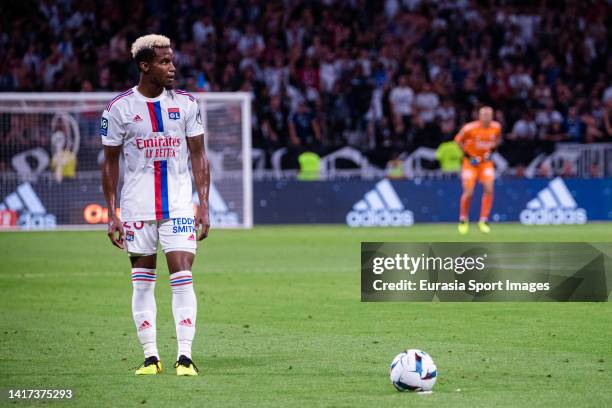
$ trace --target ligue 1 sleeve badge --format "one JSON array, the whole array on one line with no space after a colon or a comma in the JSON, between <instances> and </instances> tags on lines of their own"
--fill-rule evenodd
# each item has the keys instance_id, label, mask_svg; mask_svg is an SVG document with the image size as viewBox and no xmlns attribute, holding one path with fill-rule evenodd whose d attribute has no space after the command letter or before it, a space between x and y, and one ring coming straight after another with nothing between
<instances>
[{"instance_id":1,"label":"ligue 1 sleeve badge","mask_svg":"<svg viewBox=\"0 0 612 408\"><path fill-rule=\"evenodd\" d=\"M169 119L173 120L177 120L180 119L180 113L179 108L168 108L168 115Z\"/></svg>"},{"instance_id":2,"label":"ligue 1 sleeve badge","mask_svg":"<svg viewBox=\"0 0 612 408\"><path fill-rule=\"evenodd\" d=\"M100 130L100 134L103 136L107 136L108 126L108 119L102 116Z\"/></svg>"}]
</instances>

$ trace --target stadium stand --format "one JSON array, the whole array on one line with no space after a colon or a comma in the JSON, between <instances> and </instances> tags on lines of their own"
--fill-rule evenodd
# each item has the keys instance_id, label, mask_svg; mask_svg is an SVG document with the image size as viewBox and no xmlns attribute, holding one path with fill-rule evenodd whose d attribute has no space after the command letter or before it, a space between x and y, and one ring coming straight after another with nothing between
<instances>
[{"instance_id":1,"label":"stadium stand","mask_svg":"<svg viewBox=\"0 0 612 408\"><path fill-rule=\"evenodd\" d=\"M496 117L503 125L504 142L499 151L508 163L508 174L523 176L562 174L600 177L611 174L611 145L591 146L612 141L612 64L609 1L559 1L551 2L439 0L333 1L194 0L166 1L40 1L11 2L0 14L0 91L122 91L131 85L138 74L128 52L132 40L143 33L160 32L172 38L182 88L194 91L246 91L254 93L253 140L260 168L272 169L274 153L283 148L283 168L297 168L297 156L307 149L323 157L347 145L360 151L375 168L384 169L391 158L406 157L419 148L434 149L454 135L459 125L472 119L476 108L488 103L496 109ZM10 171L10 158L21 149L51 145L50 141L11 132L10 123L0 130L3 144L0 171ZM567 164L557 150L567 143L586 153ZM580 157L597 157L585 163Z\"/></svg>"}]
</instances>

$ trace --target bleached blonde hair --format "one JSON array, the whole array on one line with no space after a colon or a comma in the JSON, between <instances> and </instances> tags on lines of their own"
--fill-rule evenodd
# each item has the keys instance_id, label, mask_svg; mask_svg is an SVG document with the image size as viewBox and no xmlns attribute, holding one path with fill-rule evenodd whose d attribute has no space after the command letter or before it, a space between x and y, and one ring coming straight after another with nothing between
<instances>
[{"instance_id":1,"label":"bleached blonde hair","mask_svg":"<svg viewBox=\"0 0 612 408\"><path fill-rule=\"evenodd\" d=\"M136 39L132 45L131 50L132 57L135 58L138 53L146 49L162 48L171 46L170 39L165 36L157 34L151 34L143 36Z\"/></svg>"}]
</instances>

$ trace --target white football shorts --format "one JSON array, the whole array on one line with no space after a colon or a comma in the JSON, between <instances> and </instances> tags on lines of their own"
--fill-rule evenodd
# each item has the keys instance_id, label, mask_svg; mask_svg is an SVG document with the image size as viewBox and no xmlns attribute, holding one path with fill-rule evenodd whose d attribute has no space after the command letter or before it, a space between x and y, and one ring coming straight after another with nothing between
<instances>
[{"instance_id":1,"label":"white football shorts","mask_svg":"<svg viewBox=\"0 0 612 408\"><path fill-rule=\"evenodd\" d=\"M125 247L127 252L131 255L151 255L157 252L158 241L164 253L175 251L183 251L190 252L195 254L197 247L197 232L194 218L179 218L144 221L128 221L123 223L125 238Z\"/></svg>"}]
</instances>

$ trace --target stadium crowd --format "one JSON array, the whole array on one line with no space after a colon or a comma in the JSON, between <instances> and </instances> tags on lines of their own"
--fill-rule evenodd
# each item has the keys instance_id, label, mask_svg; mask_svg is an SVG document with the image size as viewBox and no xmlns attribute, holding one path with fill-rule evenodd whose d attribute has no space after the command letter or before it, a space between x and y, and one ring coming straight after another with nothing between
<instances>
[{"instance_id":1,"label":"stadium crowd","mask_svg":"<svg viewBox=\"0 0 612 408\"><path fill-rule=\"evenodd\" d=\"M133 85L138 75L129 52L131 42L142 33L163 33L172 39L181 88L193 91L245 91L254 93L254 146L271 152L281 147L306 148L322 153L350 144L365 152L373 163L384 165L388 159L421 146L434 147L453 136L461 124L472 119L476 108L488 103L494 107L506 141L500 149L513 167L526 164L541 151L551 151L556 142L612 142L612 59L609 3L605 1L543 1L393 0L379 1L357 0L285 1L239 0L209 1L201 0L147 1L42 0L14 2L0 13L0 91L121 91Z\"/></svg>"}]
</instances>

